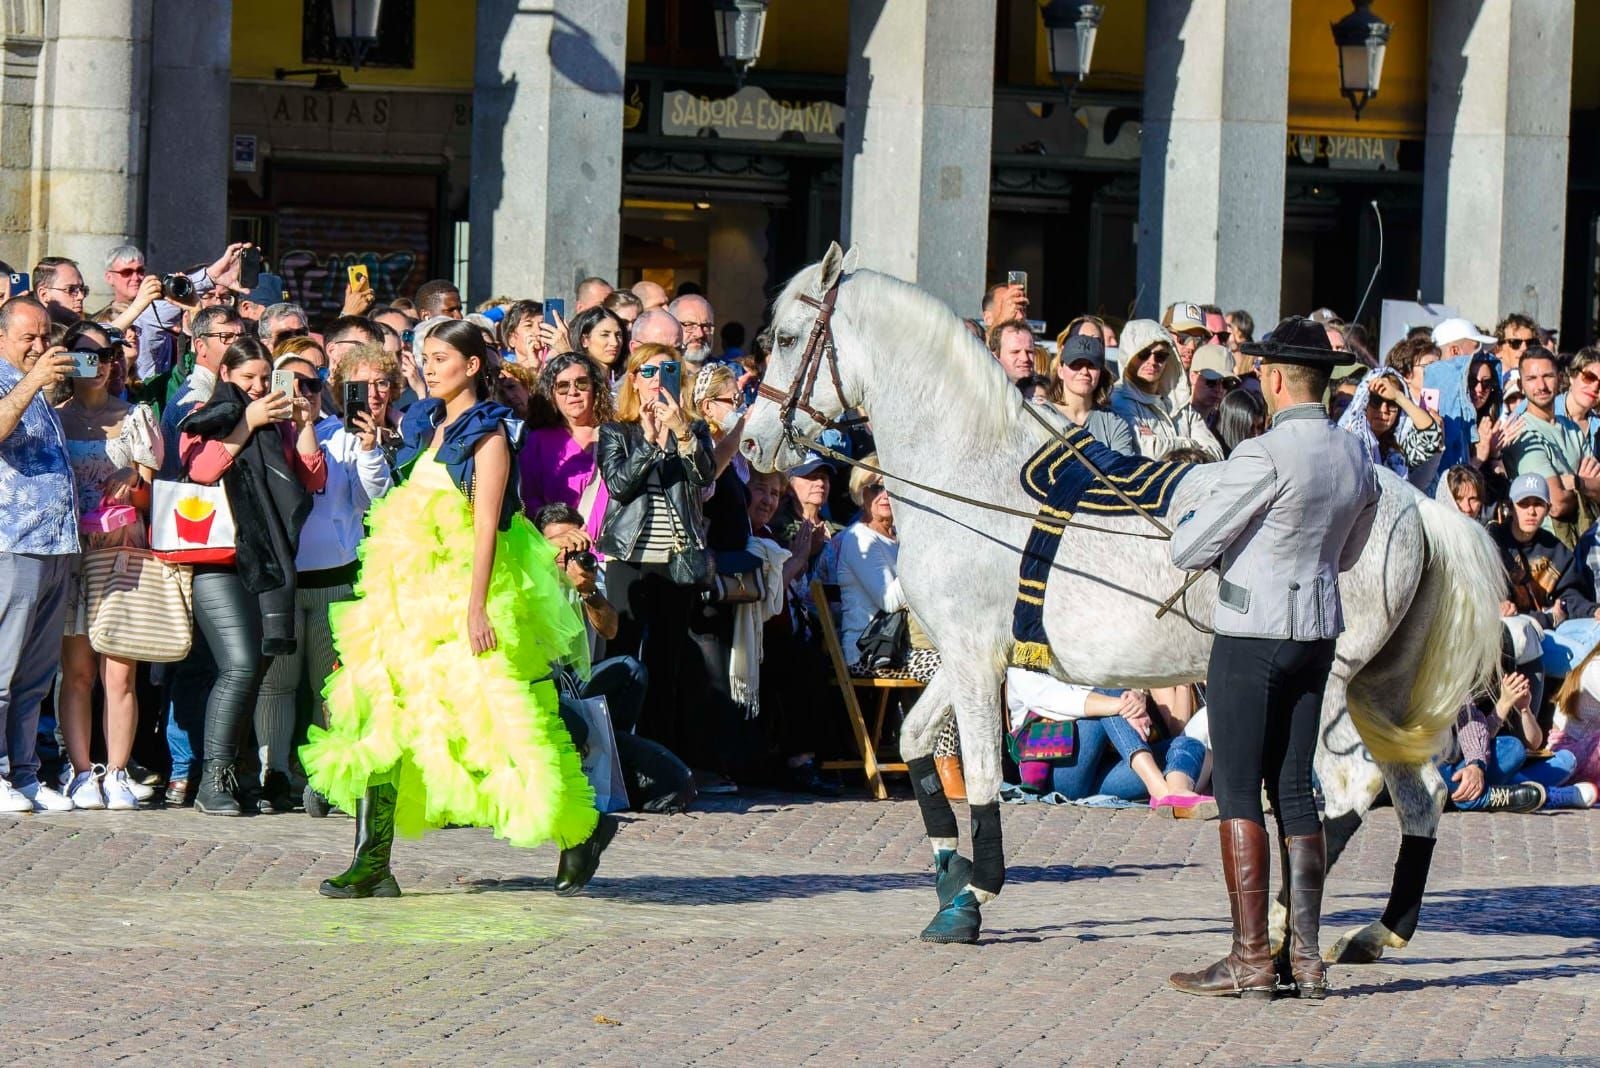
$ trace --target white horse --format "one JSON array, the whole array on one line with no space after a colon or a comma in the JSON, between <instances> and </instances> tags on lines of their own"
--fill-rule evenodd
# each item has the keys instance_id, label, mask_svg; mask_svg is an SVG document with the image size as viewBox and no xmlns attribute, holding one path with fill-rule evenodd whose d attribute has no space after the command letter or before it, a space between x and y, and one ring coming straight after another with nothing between
<instances>
[{"instance_id":1,"label":"white horse","mask_svg":"<svg viewBox=\"0 0 1600 1068\"><path fill-rule=\"evenodd\" d=\"M1049 438L987 351L945 305L905 282L854 266L835 243L822 261L793 277L774 305L773 348L762 393L746 419L740 447L758 470L782 469L801 462L803 451L789 431L812 436L851 407L869 414L880 463L895 499L900 581L912 609L942 654L943 664L902 725L900 745L906 759L927 756L946 710L954 708L963 757L974 840L972 886L998 892L998 793L1001 782L1001 687L1012 643L1011 622L1021 554L1031 521L917 489L910 481L1033 516L1038 506L1022 490L1018 472ZM1361 561L1340 580L1347 620L1324 704L1316 770L1325 798L1331 864L1386 782L1405 835L1387 908L1381 919L1346 935L1328 952L1328 959L1363 963L1408 942L1414 931L1446 788L1430 760L1467 694L1492 679L1499 657L1501 570L1491 542L1477 526L1381 470L1382 499ZM1089 686L1149 687L1195 682L1207 673L1215 576L1201 578L1174 610L1158 621L1154 612L1187 577L1170 565L1166 542L1124 535L1153 533L1140 518L1094 518L1108 533L1067 527L1047 587L1045 622L1056 677ZM802 363L826 293L837 285L836 305L823 329L837 352L797 387L797 408L778 404ZM942 793L912 777L931 838L948 844L956 822ZM1200 465L1182 482L1167 514L1180 515L1212 485L1217 469ZM1284 914L1274 907L1274 929L1280 941Z\"/></svg>"}]
</instances>

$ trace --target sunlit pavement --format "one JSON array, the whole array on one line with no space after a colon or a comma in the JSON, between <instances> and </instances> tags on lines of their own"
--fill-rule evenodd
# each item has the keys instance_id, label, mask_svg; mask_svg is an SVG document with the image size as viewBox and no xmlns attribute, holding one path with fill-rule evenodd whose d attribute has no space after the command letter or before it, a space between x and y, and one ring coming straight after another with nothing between
<instances>
[{"instance_id":1,"label":"sunlit pavement","mask_svg":"<svg viewBox=\"0 0 1600 1068\"><path fill-rule=\"evenodd\" d=\"M555 850L518 851L477 830L450 830L395 847L403 899L344 903L319 898L314 886L346 864L353 830L350 820L279 816L219 820L188 811L0 817L0 888L7 987L0 999L0 1056L8 1063L339 1063L362 1059L415 1063L672 1064L904 1063L1153 1065L1468 1061L1569 1064L1600 1057L1600 814L1446 816L1421 930L1411 946L1375 967L1333 969L1334 996L1324 1003L1253 1005L1189 998L1164 989L1166 975L1221 955L1228 939L1214 824L1164 821L1142 813L1006 807L1009 870L1005 893L987 909L981 946L921 945L915 936L934 911L932 880L916 807L907 801L800 803L767 795L722 801L689 815L627 821L585 897L560 899L551 892ZM1399 835L1391 813L1378 812L1330 879L1324 941L1380 911Z\"/></svg>"}]
</instances>

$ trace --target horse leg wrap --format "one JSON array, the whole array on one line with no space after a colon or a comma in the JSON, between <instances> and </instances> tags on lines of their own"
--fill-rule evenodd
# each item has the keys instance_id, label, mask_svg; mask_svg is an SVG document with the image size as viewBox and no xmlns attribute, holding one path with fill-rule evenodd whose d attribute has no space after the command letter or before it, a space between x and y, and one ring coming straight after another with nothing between
<instances>
[{"instance_id":1,"label":"horse leg wrap","mask_svg":"<svg viewBox=\"0 0 1600 1068\"><path fill-rule=\"evenodd\" d=\"M995 896L1003 887L1005 874L999 802L991 802L987 804L970 806L973 843L973 874L970 886L979 893L980 901L987 900L983 895Z\"/></svg>"},{"instance_id":2,"label":"horse leg wrap","mask_svg":"<svg viewBox=\"0 0 1600 1068\"><path fill-rule=\"evenodd\" d=\"M1428 837L1404 835L1396 862L1390 898L1381 920L1383 925L1400 938L1409 941L1415 933L1418 924L1420 909L1435 846L1435 839Z\"/></svg>"},{"instance_id":3,"label":"horse leg wrap","mask_svg":"<svg viewBox=\"0 0 1600 1068\"><path fill-rule=\"evenodd\" d=\"M932 755L911 758L906 761L914 793L923 817L926 832L938 848L940 839L953 841L959 838L959 829L954 811L946 796Z\"/></svg>"},{"instance_id":4,"label":"horse leg wrap","mask_svg":"<svg viewBox=\"0 0 1600 1068\"><path fill-rule=\"evenodd\" d=\"M1327 867L1331 869L1362 823L1362 817L1353 811L1338 816L1324 819L1327 859Z\"/></svg>"}]
</instances>

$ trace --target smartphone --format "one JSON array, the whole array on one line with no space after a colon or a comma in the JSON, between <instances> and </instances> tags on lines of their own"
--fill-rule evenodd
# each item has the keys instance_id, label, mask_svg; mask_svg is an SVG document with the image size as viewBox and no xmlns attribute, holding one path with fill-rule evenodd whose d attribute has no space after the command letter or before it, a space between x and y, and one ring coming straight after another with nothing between
<instances>
[{"instance_id":1,"label":"smartphone","mask_svg":"<svg viewBox=\"0 0 1600 1068\"><path fill-rule=\"evenodd\" d=\"M1028 296L1028 274L1024 271L1012 270L1007 273L1007 284L1010 286L1020 286L1023 296Z\"/></svg>"},{"instance_id":2,"label":"smartphone","mask_svg":"<svg viewBox=\"0 0 1600 1068\"><path fill-rule=\"evenodd\" d=\"M9 291L8 296L15 296L31 291L31 274L24 272L9 274Z\"/></svg>"},{"instance_id":3,"label":"smartphone","mask_svg":"<svg viewBox=\"0 0 1600 1068\"><path fill-rule=\"evenodd\" d=\"M414 329L407 329L401 332L401 338L404 349L410 350L414 344L415 334Z\"/></svg>"},{"instance_id":4,"label":"smartphone","mask_svg":"<svg viewBox=\"0 0 1600 1068\"><path fill-rule=\"evenodd\" d=\"M100 357L98 353L85 351L75 351L69 354L74 358L74 365L72 377L83 379L92 379L98 375Z\"/></svg>"},{"instance_id":5,"label":"smartphone","mask_svg":"<svg viewBox=\"0 0 1600 1068\"><path fill-rule=\"evenodd\" d=\"M244 250L241 257L240 280L240 285L252 290L257 286L262 269L261 251L253 246Z\"/></svg>"},{"instance_id":6,"label":"smartphone","mask_svg":"<svg viewBox=\"0 0 1600 1068\"><path fill-rule=\"evenodd\" d=\"M365 289L370 288L368 268L365 264L354 264L347 268L350 289Z\"/></svg>"},{"instance_id":7,"label":"smartphone","mask_svg":"<svg viewBox=\"0 0 1600 1068\"><path fill-rule=\"evenodd\" d=\"M356 427L353 420L354 414L370 411L370 388L367 382L348 381L344 383L342 401L345 429L356 433Z\"/></svg>"},{"instance_id":8,"label":"smartphone","mask_svg":"<svg viewBox=\"0 0 1600 1068\"><path fill-rule=\"evenodd\" d=\"M546 322L553 322L552 315L558 316L562 322L566 322L567 318L564 298L546 297L543 302L543 313Z\"/></svg>"},{"instance_id":9,"label":"smartphone","mask_svg":"<svg viewBox=\"0 0 1600 1068\"><path fill-rule=\"evenodd\" d=\"M668 371L663 368L658 371L657 381L661 392L670 394L676 401L679 397L681 388L679 371Z\"/></svg>"},{"instance_id":10,"label":"smartphone","mask_svg":"<svg viewBox=\"0 0 1600 1068\"><path fill-rule=\"evenodd\" d=\"M292 399L298 397L298 385L297 376L293 371L285 370L277 370L272 373L271 382L271 390L283 394Z\"/></svg>"}]
</instances>

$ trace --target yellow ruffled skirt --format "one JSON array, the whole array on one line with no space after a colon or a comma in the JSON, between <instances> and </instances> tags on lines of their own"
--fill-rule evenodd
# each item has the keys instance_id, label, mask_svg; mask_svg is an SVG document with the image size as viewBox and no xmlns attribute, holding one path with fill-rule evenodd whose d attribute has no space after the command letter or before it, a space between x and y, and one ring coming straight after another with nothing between
<instances>
[{"instance_id":1,"label":"yellow ruffled skirt","mask_svg":"<svg viewBox=\"0 0 1600 1068\"><path fill-rule=\"evenodd\" d=\"M564 848L586 840L597 824L594 794L560 714L550 664L584 655L586 637L583 621L565 592L552 548L520 514L499 538L486 607L499 647L479 657L471 653L466 624L472 573L473 531L469 505L430 453L417 462L412 478L372 506L369 533L361 548L362 570L356 600L332 606L331 624L339 665L324 688L329 727L312 727L300 760L314 789L350 813L371 783L391 783L397 788L396 831L411 837L447 824L484 826L516 845L531 846L553 840Z\"/></svg>"}]
</instances>

